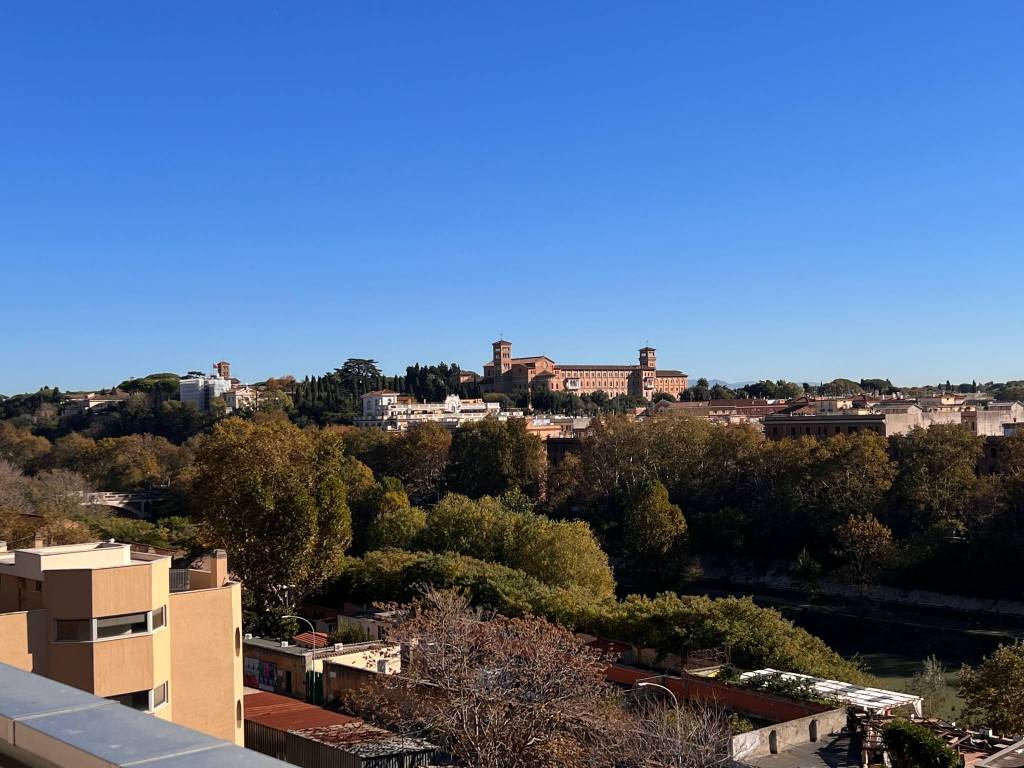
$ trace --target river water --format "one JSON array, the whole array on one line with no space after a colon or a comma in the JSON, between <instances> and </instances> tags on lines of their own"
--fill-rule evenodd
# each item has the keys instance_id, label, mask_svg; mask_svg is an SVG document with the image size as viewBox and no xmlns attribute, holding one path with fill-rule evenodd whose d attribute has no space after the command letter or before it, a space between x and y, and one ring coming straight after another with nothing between
<instances>
[{"instance_id":1,"label":"river water","mask_svg":"<svg viewBox=\"0 0 1024 768\"><path fill-rule=\"evenodd\" d=\"M789 593L763 591L752 595L749 591L728 585L696 584L690 592L715 596L731 595L736 596L751 595L758 605L775 608L794 623L820 638L845 657L858 659L866 670L878 679L878 685L902 692L928 656L935 656L945 666L952 696L957 672L963 663L976 664L1001 643L1010 643L1017 639L1024 639L1024 620L1006 618L963 612L941 611L845 601L828 598L808 599Z\"/></svg>"}]
</instances>

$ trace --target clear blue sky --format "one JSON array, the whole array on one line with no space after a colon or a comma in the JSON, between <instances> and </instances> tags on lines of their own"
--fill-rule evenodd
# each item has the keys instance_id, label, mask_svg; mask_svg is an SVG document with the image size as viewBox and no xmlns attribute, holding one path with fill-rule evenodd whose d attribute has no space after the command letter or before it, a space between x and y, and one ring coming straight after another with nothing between
<instances>
[{"instance_id":1,"label":"clear blue sky","mask_svg":"<svg viewBox=\"0 0 1024 768\"><path fill-rule=\"evenodd\" d=\"M0 392L105 386L154 371L204 369L223 357L243 380L324 372L348 357L374 356L390 374L415 361L455 361L478 370L501 332L517 354L544 353L562 362L631 362L648 340L664 366L728 380L888 376L898 383L1023 378L1024 280L1024 2L999 2L391 2L2 3L0 19Z\"/></svg>"}]
</instances>

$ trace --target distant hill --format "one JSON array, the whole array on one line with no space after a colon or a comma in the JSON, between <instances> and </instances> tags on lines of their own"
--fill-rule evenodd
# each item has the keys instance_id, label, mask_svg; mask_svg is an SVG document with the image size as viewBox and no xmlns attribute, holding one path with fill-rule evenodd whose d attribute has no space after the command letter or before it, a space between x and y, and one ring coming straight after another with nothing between
<instances>
[{"instance_id":1,"label":"distant hill","mask_svg":"<svg viewBox=\"0 0 1024 768\"><path fill-rule=\"evenodd\" d=\"M724 380L708 377L709 386L713 387L717 385L721 385L730 389L736 389L748 385L758 383L758 380L735 382L731 383ZM690 380L694 385L699 377L690 376Z\"/></svg>"}]
</instances>

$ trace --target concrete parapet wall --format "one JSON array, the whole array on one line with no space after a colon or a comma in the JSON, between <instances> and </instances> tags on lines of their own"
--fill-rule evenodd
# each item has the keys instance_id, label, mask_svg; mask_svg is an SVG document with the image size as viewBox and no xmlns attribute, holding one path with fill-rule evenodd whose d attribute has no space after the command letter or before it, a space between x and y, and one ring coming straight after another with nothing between
<instances>
[{"instance_id":1,"label":"concrete parapet wall","mask_svg":"<svg viewBox=\"0 0 1024 768\"><path fill-rule=\"evenodd\" d=\"M836 734L845 726L847 719L846 708L838 708L779 723L733 736L730 746L730 756L736 765L743 765L745 759L759 757L784 751L789 748L816 741L825 741L830 734Z\"/></svg>"}]
</instances>

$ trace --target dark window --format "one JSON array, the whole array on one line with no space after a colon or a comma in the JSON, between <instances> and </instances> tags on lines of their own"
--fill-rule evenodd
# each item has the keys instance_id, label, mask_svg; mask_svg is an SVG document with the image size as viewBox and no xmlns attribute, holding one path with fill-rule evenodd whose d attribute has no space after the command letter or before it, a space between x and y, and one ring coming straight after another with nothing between
<instances>
[{"instance_id":1,"label":"dark window","mask_svg":"<svg viewBox=\"0 0 1024 768\"><path fill-rule=\"evenodd\" d=\"M288 694L292 692L292 675L291 671L285 671L285 690Z\"/></svg>"},{"instance_id":2,"label":"dark window","mask_svg":"<svg viewBox=\"0 0 1024 768\"><path fill-rule=\"evenodd\" d=\"M147 711L150 707L150 690L143 690L114 696L106 697L121 704L142 711Z\"/></svg>"},{"instance_id":3,"label":"dark window","mask_svg":"<svg viewBox=\"0 0 1024 768\"><path fill-rule=\"evenodd\" d=\"M79 620L56 620L55 640L59 642L71 642L86 641L91 639L91 624L90 620L84 619Z\"/></svg>"},{"instance_id":4,"label":"dark window","mask_svg":"<svg viewBox=\"0 0 1024 768\"><path fill-rule=\"evenodd\" d=\"M147 632L147 617L145 613L138 613L97 619L97 639L123 636Z\"/></svg>"}]
</instances>

